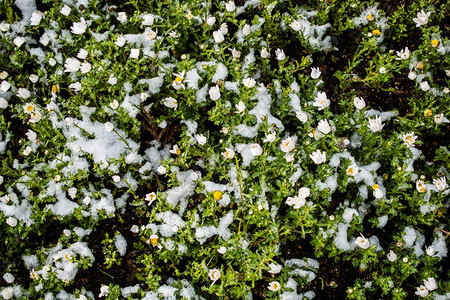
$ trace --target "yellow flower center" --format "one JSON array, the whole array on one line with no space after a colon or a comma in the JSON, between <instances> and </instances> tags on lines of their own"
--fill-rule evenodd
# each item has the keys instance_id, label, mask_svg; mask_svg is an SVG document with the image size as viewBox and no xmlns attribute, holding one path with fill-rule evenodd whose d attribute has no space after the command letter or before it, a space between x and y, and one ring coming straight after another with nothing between
<instances>
[{"instance_id":1,"label":"yellow flower center","mask_svg":"<svg viewBox=\"0 0 450 300\"><path fill-rule=\"evenodd\" d=\"M28 105L26 108L26 109L28 112L32 112L34 108L32 105Z\"/></svg>"},{"instance_id":2,"label":"yellow flower center","mask_svg":"<svg viewBox=\"0 0 450 300\"><path fill-rule=\"evenodd\" d=\"M181 153L180 149L176 149L176 154L178 155L182 154Z\"/></svg>"},{"instance_id":3,"label":"yellow flower center","mask_svg":"<svg viewBox=\"0 0 450 300\"><path fill-rule=\"evenodd\" d=\"M348 176L349 175L353 175L354 173L353 169L351 168L350 167L347 171Z\"/></svg>"},{"instance_id":4,"label":"yellow flower center","mask_svg":"<svg viewBox=\"0 0 450 300\"><path fill-rule=\"evenodd\" d=\"M223 196L222 192L218 191L215 191L213 194L213 196L215 200L219 200L222 199L222 194Z\"/></svg>"},{"instance_id":5,"label":"yellow flower center","mask_svg":"<svg viewBox=\"0 0 450 300\"><path fill-rule=\"evenodd\" d=\"M440 43L439 40L435 39L434 38L431 42L431 44L433 47L437 47L439 44Z\"/></svg>"},{"instance_id":6,"label":"yellow flower center","mask_svg":"<svg viewBox=\"0 0 450 300\"><path fill-rule=\"evenodd\" d=\"M376 29L372 31L372 34L376 36L380 36L381 34L381 32L377 29Z\"/></svg>"},{"instance_id":7,"label":"yellow flower center","mask_svg":"<svg viewBox=\"0 0 450 300\"><path fill-rule=\"evenodd\" d=\"M374 20L374 18L373 14L368 14L366 18L369 22L370 21Z\"/></svg>"},{"instance_id":8,"label":"yellow flower center","mask_svg":"<svg viewBox=\"0 0 450 300\"><path fill-rule=\"evenodd\" d=\"M432 116L432 111L429 109L428 109L424 111L424 115L425 117L429 117Z\"/></svg>"},{"instance_id":9,"label":"yellow flower center","mask_svg":"<svg viewBox=\"0 0 450 300\"><path fill-rule=\"evenodd\" d=\"M52 92L56 93L57 91L57 86L56 85L52 85L52 89L51 87Z\"/></svg>"},{"instance_id":10,"label":"yellow flower center","mask_svg":"<svg viewBox=\"0 0 450 300\"><path fill-rule=\"evenodd\" d=\"M158 240L158 237L154 237L150 238L150 241L152 245L153 245L157 244Z\"/></svg>"},{"instance_id":11,"label":"yellow flower center","mask_svg":"<svg viewBox=\"0 0 450 300\"><path fill-rule=\"evenodd\" d=\"M418 62L416 66L418 69L423 69L424 66L422 62Z\"/></svg>"},{"instance_id":12,"label":"yellow flower center","mask_svg":"<svg viewBox=\"0 0 450 300\"><path fill-rule=\"evenodd\" d=\"M375 184L372 186L373 190L379 189L379 186L376 184Z\"/></svg>"},{"instance_id":13,"label":"yellow flower center","mask_svg":"<svg viewBox=\"0 0 450 300\"><path fill-rule=\"evenodd\" d=\"M182 78L179 76L178 75L175 79L175 82L182 82L183 78Z\"/></svg>"},{"instance_id":14,"label":"yellow flower center","mask_svg":"<svg viewBox=\"0 0 450 300\"><path fill-rule=\"evenodd\" d=\"M405 139L405 141L409 144L413 143L414 142L412 136L407 136Z\"/></svg>"}]
</instances>

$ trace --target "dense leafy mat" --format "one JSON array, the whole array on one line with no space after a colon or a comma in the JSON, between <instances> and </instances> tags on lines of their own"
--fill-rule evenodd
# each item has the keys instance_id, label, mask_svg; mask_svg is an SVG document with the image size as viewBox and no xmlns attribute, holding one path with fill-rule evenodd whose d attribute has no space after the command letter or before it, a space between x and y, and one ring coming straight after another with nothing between
<instances>
[{"instance_id":1,"label":"dense leafy mat","mask_svg":"<svg viewBox=\"0 0 450 300\"><path fill-rule=\"evenodd\" d=\"M0 292L4 299L202 299L405 299L412 296L448 300L450 287L448 264L449 149L449 7L446 1L324 1L154 1L132 0L120 3L92 0L37 1L33 0L0 0L0 229Z\"/></svg>"}]
</instances>

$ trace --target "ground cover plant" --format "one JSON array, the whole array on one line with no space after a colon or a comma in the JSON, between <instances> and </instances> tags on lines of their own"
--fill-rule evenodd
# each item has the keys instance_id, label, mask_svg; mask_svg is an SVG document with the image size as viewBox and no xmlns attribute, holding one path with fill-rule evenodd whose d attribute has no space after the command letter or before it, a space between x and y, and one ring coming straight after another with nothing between
<instances>
[{"instance_id":1,"label":"ground cover plant","mask_svg":"<svg viewBox=\"0 0 450 300\"><path fill-rule=\"evenodd\" d=\"M448 263L449 149L449 7L447 1L429 0L401 1L297 1L291 0L205 1L133 0L116 3L102 0L0 0L0 259L0 295L5 299L402 299L413 298L450 299Z\"/></svg>"}]
</instances>

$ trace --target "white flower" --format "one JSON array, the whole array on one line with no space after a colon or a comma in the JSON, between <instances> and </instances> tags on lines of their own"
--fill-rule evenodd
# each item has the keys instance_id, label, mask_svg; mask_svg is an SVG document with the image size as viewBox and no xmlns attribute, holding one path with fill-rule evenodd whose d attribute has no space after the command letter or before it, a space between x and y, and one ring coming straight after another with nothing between
<instances>
[{"instance_id":1,"label":"white flower","mask_svg":"<svg viewBox=\"0 0 450 300\"><path fill-rule=\"evenodd\" d=\"M197 134L196 133L195 138L200 145L205 145L207 141L206 135L205 137L203 134Z\"/></svg>"},{"instance_id":2,"label":"white flower","mask_svg":"<svg viewBox=\"0 0 450 300\"><path fill-rule=\"evenodd\" d=\"M10 226L13 227L17 226L18 222L19 221L15 218L13 217L9 217L6 219L6 223Z\"/></svg>"},{"instance_id":3,"label":"white flower","mask_svg":"<svg viewBox=\"0 0 450 300\"><path fill-rule=\"evenodd\" d=\"M253 88L256 84L256 80L251 77L246 77L248 78L243 79L243 83L245 87L249 88Z\"/></svg>"},{"instance_id":4,"label":"white flower","mask_svg":"<svg viewBox=\"0 0 450 300\"><path fill-rule=\"evenodd\" d=\"M262 154L263 152L263 150L261 146L257 143L252 143L250 146L250 150L253 156L258 156Z\"/></svg>"},{"instance_id":5,"label":"white flower","mask_svg":"<svg viewBox=\"0 0 450 300\"><path fill-rule=\"evenodd\" d=\"M77 188L73 187L72 187L68 189L68 193L71 198L74 199L77 193Z\"/></svg>"},{"instance_id":6,"label":"white flower","mask_svg":"<svg viewBox=\"0 0 450 300\"><path fill-rule=\"evenodd\" d=\"M36 83L39 79L39 78L36 74L32 74L29 76L29 80L33 83Z\"/></svg>"},{"instance_id":7,"label":"white flower","mask_svg":"<svg viewBox=\"0 0 450 300\"><path fill-rule=\"evenodd\" d=\"M276 58L277 60L281 61L285 59L286 57L286 56L283 50L282 50L278 48L275 52Z\"/></svg>"},{"instance_id":8,"label":"white flower","mask_svg":"<svg viewBox=\"0 0 450 300\"><path fill-rule=\"evenodd\" d=\"M372 132L376 132L381 131L385 124L382 124L381 119L379 116L376 116L375 119L368 119L368 125L367 125Z\"/></svg>"},{"instance_id":9,"label":"white flower","mask_svg":"<svg viewBox=\"0 0 450 300\"><path fill-rule=\"evenodd\" d=\"M410 146L414 146L414 144L418 137L414 135L414 132L410 132L401 136L401 137L406 145L410 147Z\"/></svg>"},{"instance_id":10,"label":"white flower","mask_svg":"<svg viewBox=\"0 0 450 300\"><path fill-rule=\"evenodd\" d=\"M234 1L231 1L225 4L226 11L227 10L229 12L231 12L235 10L236 9Z\"/></svg>"},{"instance_id":11,"label":"white flower","mask_svg":"<svg viewBox=\"0 0 450 300\"><path fill-rule=\"evenodd\" d=\"M173 145L172 151L171 149L169 152L176 155L180 155L181 154L181 150L179 149L178 145Z\"/></svg>"},{"instance_id":12,"label":"white flower","mask_svg":"<svg viewBox=\"0 0 450 300\"><path fill-rule=\"evenodd\" d=\"M220 279L221 275L220 271L216 269L210 269L208 272L208 277L209 277L211 281L218 281L216 280Z\"/></svg>"},{"instance_id":13,"label":"white flower","mask_svg":"<svg viewBox=\"0 0 450 300\"><path fill-rule=\"evenodd\" d=\"M185 73L184 69L181 73L173 73L172 75L176 76L175 77L174 81L172 82L172 86L175 90L184 89L185 89L185 85L183 83Z\"/></svg>"},{"instance_id":14,"label":"white flower","mask_svg":"<svg viewBox=\"0 0 450 300\"><path fill-rule=\"evenodd\" d=\"M416 188L418 192L422 193L426 191L426 187L424 182L421 180L417 180L416 183Z\"/></svg>"},{"instance_id":15,"label":"white flower","mask_svg":"<svg viewBox=\"0 0 450 300\"><path fill-rule=\"evenodd\" d=\"M32 151L33 153L33 149L29 146L26 146L25 150L23 151L23 155L26 156L28 156Z\"/></svg>"},{"instance_id":16,"label":"white flower","mask_svg":"<svg viewBox=\"0 0 450 300\"><path fill-rule=\"evenodd\" d=\"M417 76L417 75L414 71L410 71L408 74L408 78L411 80L415 80Z\"/></svg>"},{"instance_id":17,"label":"white flower","mask_svg":"<svg viewBox=\"0 0 450 300\"><path fill-rule=\"evenodd\" d=\"M141 17L143 18L142 25L147 26L152 26L154 22L154 16L151 14L146 14Z\"/></svg>"},{"instance_id":18,"label":"white flower","mask_svg":"<svg viewBox=\"0 0 450 300\"><path fill-rule=\"evenodd\" d=\"M286 162L288 162L288 163L293 161L295 157L294 156L293 154L286 154L285 157Z\"/></svg>"},{"instance_id":19,"label":"white flower","mask_svg":"<svg viewBox=\"0 0 450 300\"><path fill-rule=\"evenodd\" d=\"M119 104L117 100L115 99L108 105L112 108L110 109L116 110L119 106Z\"/></svg>"},{"instance_id":20,"label":"white flower","mask_svg":"<svg viewBox=\"0 0 450 300\"><path fill-rule=\"evenodd\" d=\"M33 142L36 140L37 136L37 134L33 131L31 129L27 129L29 130L25 133L28 139L29 140Z\"/></svg>"},{"instance_id":21,"label":"white flower","mask_svg":"<svg viewBox=\"0 0 450 300\"><path fill-rule=\"evenodd\" d=\"M384 67L380 67L379 72L379 73L384 74L386 73L386 68Z\"/></svg>"},{"instance_id":22,"label":"white flower","mask_svg":"<svg viewBox=\"0 0 450 300\"><path fill-rule=\"evenodd\" d=\"M430 276L427 280L423 280L424 285L428 291L432 291L437 289L438 287L437 283L435 279L431 277Z\"/></svg>"},{"instance_id":23,"label":"white flower","mask_svg":"<svg viewBox=\"0 0 450 300\"><path fill-rule=\"evenodd\" d=\"M270 270L268 272L272 274L276 274L280 273L282 269L282 265L277 264L273 263L270 263L269 266Z\"/></svg>"},{"instance_id":24,"label":"white flower","mask_svg":"<svg viewBox=\"0 0 450 300\"><path fill-rule=\"evenodd\" d=\"M443 113L439 113L441 114L436 114L434 117L434 119L437 125L438 124L445 123L449 123L449 120L445 117Z\"/></svg>"},{"instance_id":25,"label":"white flower","mask_svg":"<svg viewBox=\"0 0 450 300\"><path fill-rule=\"evenodd\" d=\"M216 20L217 19L213 16L209 17L208 17L206 21L207 25L211 26L215 24Z\"/></svg>"},{"instance_id":26,"label":"white flower","mask_svg":"<svg viewBox=\"0 0 450 300\"><path fill-rule=\"evenodd\" d=\"M8 104L8 102L5 98L1 97L0 98L0 109L4 109L7 108Z\"/></svg>"},{"instance_id":27,"label":"white flower","mask_svg":"<svg viewBox=\"0 0 450 300\"><path fill-rule=\"evenodd\" d=\"M228 28L227 23L222 23L219 29L219 31L224 35L226 35L228 32Z\"/></svg>"},{"instance_id":28,"label":"white flower","mask_svg":"<svg viewBox=\"0 0 450 300\"><path fill-rule=\"evenodd\" d=\"M167 170L163 165L160 165L157 169L158 173L161 175L165 174Z\"/></svg>"},{"instance_id":29,"label":"white flower","mask_svg":"<svg viewBox=\"0 0 450 300\"><path fill-rule=\"evenodd\" d=\"M31 95L30 91L28 89L24 88L19 88L16 95L21 98L26 99L30 97Z\"/></svg>"},{"instance_id":30,"label":"white flower","mask_svg":"<svg viewBox=\"0 0 450 300\"><path fill-rule=\"evenodd\" d=\"M327 134L331 132L331 128L327 120L326 119L322 119L319 123L318 126L318 130L324 134Z\"/></svg>"},{"instance_id":31,"label":"white flower","mask_svg":"<svg viewBox=\"0 0 450 300\"><path fill-rule=\"evenodd\" d=\"M313 106L318 107L318 109L319 111L326 108L330 106L331 103L327 96L325 92L319 92L316 96L314 100Z\"/></svg>"},{"instance_id":32,"label":"white flower","mask_svg":"<svg viewBox=\"0 0 450 300\"><path fill-rule=\"evenodd\" d=\"M155 193L154 192L150 192L152 193L149 193L145 195L145 199L144 200L149 202L148 205L149 206L155 201L157 197Z\"/></svg>"},{"instance_id":33,"label":"white flower","mask_svg":"<svg viewBox=\"0 0 450 300\"><path fill-rule=\"evenodd\" d=\"M125 23L127 20L127 16L125 12L118 12L117 20L121 22L121 23Z\"/></svg>"},{"instance_id":34,"label":"white flower","mask_svg":"<svg viewBox=\"0 0 450 300\"><path fill-rule=\"evenodd\" d=\"M144 34L146 35L146 40L152 40L156 39L157 35L157 31L152 30L151 28L147 27L145 30Z\"/></svg>"},{"instance_id":35,"label":"white flower","mask_svg":"<svg viewBox=\"0 0 450 300\"><path fill-rule=\"evenodd\" d=\"M420 287L418 287L416 292L415 293L415 294L420 296L423 297L427 297L429 293L429 292L424 285L420 285Z\"/></svg>"},{"instance_id":36,"label":"white flower","mask_svg":"<svg viewBox=\"0 0 450 300\"><path fill-rule=\"evenodd\" d=\"M433 246L429 246L431 247L426 247L426 252L428 256L431 256L435 255L435 251L436 252Z\"/></svg>"},{"instance_id":37,"label":"white flower","mask_svg":"<svg viewBox=\"0 0 450 300\"><path fill-rule=\"evenodd\" d=\"M302 27L299 21L295 20L289 25L293 30L298 31L299 31L303 28Z\"/></svg>"},{"instance_id":38,"label":"white flower","mask_svg":"<svg viewBox=\"0 0 450 300\"><path fill-rule=\"evenodd\" d=\"M218 43L216 44L223 42L225 38L224 39L224 34L219 30L220 31L215 31L213 32L213 36L215 43Z\"/></svg>"},{"instance_id":39,"label":"white flower","mask_svg":"<svg viewBox=\"0 0 450 300\"><path fill-rule=\"evenodd\" d=\"M104 126L105 126L105 130L108 132L112 132L114 128L114 125L110 122L106 122Z\"/></svg>"},{"instance_id":40,"label":"white flower","mask_svg":"<svg viewBox=\"0 0 450 300\"><path fill-rule=\"evenodd\" d=\"M310 189L306 187L303 187L299 189L298 196L301 198L306 198L310 196Z\"/></svg>"},{"instance_id":41,"label":"white flower","mask_svg":"<svg viewBox=\"0 0 450 300\"><path fill-rule=\"evenodd\" d=\"M0 26L0 30L4 32L8 31L10 28L10 24L6 23L1 23Z\"/></svg>"},{"instance_id":42,"label":"white flower","mask_svg":"<svg viewBox=\"0 0 450 300\"><path fill-rule=\"evenodd\" d=\"M69 6L65 5L61 8L60 13L65 16L69 16L70 12L71 12L71 8Z\"/></svg>"},{"instance_id":43,"label":"white flower","mask_svg":"<svg viewBox=\"0 0 450 300\"><path fill-rule=\"evenodd\" d=\"M321 152L320 150L316 150L316 151L310 154L310 158L314 161L315 164L321 164L325 162L326 160L326 152Z\"/></svg>"},{"instance_id":44,"label":"white flower","mask_svg":"<svg viewBox=\"0 0 450 300\"><path fill-rule=\"evenodd\" d=\"M275 141L276 137L276 132L272 131L271 132L267 134L266 132L265 137L267 138L263 139L264 144L265 143L270 142L270 143Z\"/></svg>"},{"instance_id":45,"label":"white flower","mask_svg":"<svg viewBox=\"0 0 450 300\"><path fill-rule=\"evenodd\" d=\"M233 58L239 58L241 56L241 52L239 51L235 48L231 49L229 47L229 49L232 53Z\"/></svg>"},{"instance_id":46,"label":"white flower","mask_svg":"<svg viewBox=\"0 0 450 300\"><path fill-rule=\"evenodd\" d=\"M366 104L363 98L359 97L356 97L353 99L354 101L355 108L361 110L365 108L366 106Z\"/></svg>"},{"instance_id":47,"label":"white flower","mask_svg":"<svg viewBox=\"0 0 450 300\"><path fill-rule=\"evenodd\" d=\"M375 198L380 199L384 197L384 193L378 185L379 184L375 184L372 186L373 190L373 194Z\"/></svg>"},{"instance_id":48,"label":"white flower","mask_svg":"<svg viewBox=\"0 0 450 300\"><path fill-rule=\"evenodd\" d=\"M140 53L140 49L138 48L134 48L130 50L130 53L129 57L135 59L137 59L139 57Z\"/></svg>"},{"instance_id":49,"label":"white flower","mask_svg":"<svg viewBox=\"0 0 450 300\"><path fill-rule=\"evenodd\" d=\"M110 76L108 80L108 83L111 85L113 85L117 84L118 80L115 76L114 74L110 74Z\"/></svg>"},{"instance_id":50,"label":"white flower","mask_svg":"<svg viewBox=\"0 0 450 300\"><path fill-rule=\"evenodd\" d=\"M406 48L396 52L398 57L398 58L395 59L399 60L407 60L410 56L410 52L407 46Z\"/></svg>"},{"instance_id":51,"label":"white flower","mask_svg":"<svg viewBox=\"0 0 450 300\"><path fill-rule=\"evenodd\" d=\"M11 273L6 273L3 275L3 279L8 283L12 283L13 282L15 278L14 277Z\"/></svg>"},{"instance_id":52,"label":"white flower","mask_svg":"<svg viewBox=\"0 0 450 300\"><path fill-rule=\"evenodd\" d=\"M130 230L132 233L136 233L136 235L139 231L139 226L137 225L132 225L132 228L131 226Z\"/></svg>"},{"instance_id":53,"label":"white flower","mask_svg":"<svg viewBox=\"0 0 450 300\"><path fill-rule=\"evenodd\" d=\"M30 24L31 26L35 26L39 25L42 19L45 18L45 14L43 12L39 11L34 11L30 19L31 23Z\"/></svg>"},{"instance_id":54,"label":"white flower","mask_svg":"<svg viewBox=\"0 0 450 300\"><path fill-rule=\"evenodd\" d=\"M74 83L73 83L68 86L70 90L75 91L75 92L80 91L82 87L80 82L76 82Z\"/></svg>"},{"instance_id":55,"label":"white flower","mask_svg":"<svg viewBox=\"0 0 450 300\"><path fill-rule=\"evenodd\" d=\"M113 175L112 178L113 182L117 183L120 182L121 178L121 177L117 175Z\"/></svg>"},{"instance_id":56,"label":"white flower","mask_svg":"<svg viewBox=\"0 0 450 300\"><path fill-rule=\"evenodd\" d=\"M55 66L57 62L55 59L51 58L50 58L48 62L50 65L51 66Z\"/></svg>"},{"instance_id":57,"label":"white flower","mask_svg":"<svg viewBox=\"0 0 450 300\"><path fill-rule=\"evenodd\" d=\"M3 92L7 92L11 86L11 84L10 83L6 81L2 81L1 86L0 84L0 88Z\"/></svg>"},{"instance_id":58,"label":"white flower","mask_svg":"<svg viewBox=\"0 0 450 300\"><path fill-rule=\"evenodd\" d=\"M235 154L235 151L231 148L225 148L225 152L222 152L222 154L226 159L230 159L234 158Z\"/></svg>"},{"instance_id":59,"label":"white flower","mask_svg":"<svg viewBox=\"0 0 450 300\"><path fill-rule=\"evenodd\" d=\"M227 248L223 246L222 246L216 250L219 252L217 253L224 254L227 252Z\"/></svg>"},{"instance_id":60,"label":"white flower","mask_svg":"<svg viewBox=\"0 0 450 300\"><path fill-rule=\"evenodd\" d=\"M115 44L119 47L123 47L127 41L121 34L120 36L118 36L116 41Z\"/></svg>"},{"instance_id":61,"label":"white flower","mask_svg":"<svg viewBox=\"0 0 450 300\"><path fill-rule=\"evenodd\" d=\"M281 288L281 284L277 281L273 281L269 283L268 289L271 291L275 292L280 290Z\"/></svg>"},{"instance_id":62,"label":"white flower","mask_svg":"<svg viewBox=\"0 0 450 300\"><path fill-rule=\"evenodd\" d=\"M250 25L246 24L245 24L242 30L242 32L244 36L248 36L251 32L251 28Z\"/></svg>"},{"instance_id":63,"label":"white flower","mask_svg":"<svg viewBox=\"0 0 450 300\"><path fill-rule=\"evenodd\" d=\"M287 139L282 140L280 147L283 152L287 153L291 151L295 148L295 141L290 137L285 138Z\"/></svg>"},{"instance_id":64,"label":"white flower","mask_svg":"<svg viewBox=\"0 0 450 300\"><path fill-rule=\"evenodd\" d=\"M446 182L446 178L445 177L441 177L438 179L433 179L433 183L437 189L438 191L442 191L446 189L448 186Z\"/></svg>"},{"instance_id":65,"label":"white flower","mask_svg":"<svg viewBox=\"0 0 450 300\"><path fill-rule=\"evenodd\" d=\"M40 121L42 116L40 112L38 110L34 111L34 112L30 114L30 117L29 122L32 123L36 123Z\"/></svg>"},{"instance_id":66,"label":"white flower","mask_svg":"<svg viewBox=\"0 0 450 300\"><path fill-rule=\"evenodd\" d=\"M169 97L165 98L163 103L166 107L176 109L177 107L177 100L172 97Z\"/></svg>"},{"instance_id":67,"label":"white flower","mask_svg":"<svg viewBox=\"0 0 450 300\"><path fill-rule=\"evenodd\" d=\"M311 77L314 79L318 79L320 77L321 73L318 67L314 68L314 66L311 70Z\"/></svg>"},{"instance_id":68,"label":"white flower","mask_svg":"<svg viewBox=\"0 0 450 300\"><path fill-rule=\"evenodd\" d=\"M19 49L21 45L25 42L25 38L21 37L16 37L13 41L14 45L15 44Z\"/></svg>"},{"instance_id":69,"label":"white flower","mask_svg":"<svg viewBox=\"0 0 450 300\"><path fill-rule=\"evenodd\" d=\"M5 79L9 76L8 72L4 71L0 72L0 79L4 80Z\"/></svg>"},{"instance_id":70,"label":"white flower","mask_svg":"<svg viewBox=\"0 0 450 300\"><path fill-rule=\"evenodd\" d=\"M393 262L397 259L397 255L391 250L390 251L387 255L388 260L392 262Z\"/></svg>"},{"instance_id":71,"label":"white flower","mask_svg":"<svg viewBox=\"0 0 450 300\"><path fill-rule=\"evenodd\" d=\"M81 73L88 73L92 68L91 64L88 62L85 61L81 64L80 69Z\"/></svg>"},{"instance_id":72,"label":"white flower","mask_svg":"<svg viewBox=\"0 0 450 300\"><path fill-rule=\"evenodd\" d=\"M420 84L420 88L424 91L426 92L427 91L430 89L429 83L426 81L422 81Z\"/></svg>"},{"instance_id":73,"label":"white flower","mask_svg":"<svg viewBox=\"0 0 450 300\"><path fill-rule=\"evenodd\" d=\"M4 299L8 299L6 300L13 298L14 294L14 291L12 287L6 287L2 290L1 295L3 298Z\"/></svg>"},{"instance_id":74,"label":"white flower","mask_svg":"<svg viewBox=\"0 0 450 300\"><path fill-rule=\"evenodd\" d=\"M420 10L422 11L417 13L417 18L413 18L413 20L416 24L416 27L421 27L419 26L424 25L428 23L428 19L431 13L432 12L429 12L425 13L424 10Z\"/></svg>"},{"instance_id":75,"label":"white flower","mask_svg":"<svg viewBox=\"0 0 450 300\"><path fill-rule=\"evenodd\" d=\"M67 58L64 65L65 69L64 72L68 72L72 73L76 72L80 69L81 65L81 63L78 59L71 57L72 58Z\"/></svg>"},{"instance_id":76,"label":"white flower","mask_svg":"<svg viewBox=\"0 0 450 300\"><path fill-rule=\"evenodd\" d=\"M349 176L353 176L359 173L359 169L357 165L355 164L350 165L347 169L346 172L346 174Z\"/></svg>"},{"instance_id":77,"label":"white flower","mask_svg":"<svg viewBox=\"0 0 450 300\"><path fill-rule=\"evenodd\" d=\"M270 53L268 52L267 48L262 48L261 51L261 56L262 58L266 58L269 57Z\"/></svg>"},{"instance_id":78,"label":"white flower","mask_svg":"<svg viewBox=\"0 0 450 300\"><path fill-rule=\"evenodd\" d=\"M209 90L209 95L211 99L211 100L215 101L219 99L221 96L220 89L217 85L212 87Z\"/></svg>"},{"instance_id":79,"label":"white flower","mask_svg":"<svg viewBox=\"0 0 450 300\"><path fill-rule=\"evenodd\" d=\"M237 109L236 113L240 113L242 115L244 114L246 107L243 101L241 99L238 104L235 105L236 110Z\"/></svg>"},{"instance_id":80,"label":"white flower","mask_svg":"<svg viewBox=\"0 0 450 300\"><path fill-rule=\"evenodd\" d=\"M82 18L81 17L80 22L75 22L74 21L73 26L70 27L72 33L75 34L79 35L84 33L86 31L87 27L87 25L84 18Z\"/></svg>"},{"instance_id":81,"label":"white flower","mask_svg":"<svg viewBox=\"0 0 450 300\"><path fill-rule=\"evenodd\" d=\"M355 242L355 244L363 249L368 249L370 247L370 243L369 239L366 239L363 235L362 237L358 237Z\"/></svg>"},{"instance_id":82,"label":"white flower","mask_svg":"<svg viewBox=\"0 0 450 300\"><path fill-rule=\"evenodd\" d=\"M303 123L307 122L308 120L308 114L302 111L297 111L296 114L297 118Z\"/></svg>"},{"instance_id":83,"label":"white flower","mask_svg":"<svg viewBox=\"0 0 450 300\"><path fill-rule=\"evenodd\" d=\"M109 292L109 286L103 285L102 285L100 289L100 292L99 297L104 297L108 296Z\"/></svg>"}]
</instances>

